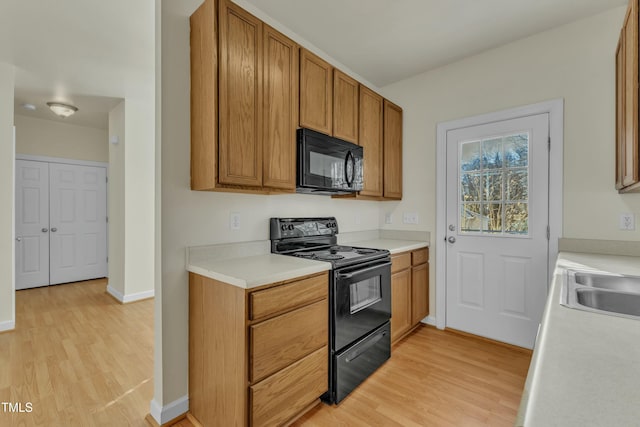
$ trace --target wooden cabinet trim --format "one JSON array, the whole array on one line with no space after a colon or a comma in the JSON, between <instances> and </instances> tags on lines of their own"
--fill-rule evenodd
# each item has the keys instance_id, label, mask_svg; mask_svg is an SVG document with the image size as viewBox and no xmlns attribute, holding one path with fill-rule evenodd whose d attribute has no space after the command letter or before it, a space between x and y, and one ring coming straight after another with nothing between
<instances>
[{"instance_id":1,"label":"wooden cabinet trim","mask_svg":"<svg viewBox=\"0 0 640 427\"><path fill-rule=\"evenodd\" d=\"M259 320L262 318L291 310L295 308L328 298L328 282L326 274L301 280L264 290L257 291L249 293L249 320Z\"/></svg>"},{"instance_id":2,"label":"wooden cabinet trim","mask_svg":"<svg viewBox=\"0 0 640 427\"><path fill-rule=\"evenodd\" d=\"M405 269L392 274L391 278L392 294L391 341L394 342L402 336L411 328L412 311L411 298L412 291L411 288L411 269Z\"/></svg>"},{"instance_id":3,"label":"wooden cabinet trim","mask_svg":"<svg viewBox=\"0 0 640 427\"><path fill-rule=\"evenodd\" d=\"M416 265L428 262L429 260L429 249L430 248L426 247L424 248L418 249L411 252L412 260L412 265Z\"/></svg>"},{"instance_id":4,"label":"wooden cabinet trim","mask_svg":"<svg viewBox=\"0 0 640 427\"><path fill-rule=\"evenodd\" d=\"M403 141L402 130L402 109L398 106L385 99L384 102L384 126L383 130L384 134L384 182L383 197L391 199L402 199L403 162L402 145Z\"/></svg>"},{"instance_id":5,"label":"wooden cabinet trim","mask_svg":"<svg viewBox=\"0 0 640 427\"><path fill-rule=\"evenodd\" d=\"M250 367L249 371L250 381L254 383L272 374L321 347L328 345L328 301L326 299L318 302L262 322L252 325L249 329L250 353Z\"/></svg>"},{"instance_id":6,"label":"wooden cabinet trim","mask_svg":"<svg viewBox=\"0 0 640 427\"><path fill-rule=\"evenodd\" d=\"M300 127L309 128L328 135L332 135L332 117L333 67L329 63L323 60L306 49L300 48L300 111L299 115Z\"/></svg>"},{"instance_id":7,"label":"wooden cabinet trim","mask_svg":"<svg viewBox=\"0 0 640 427\"><path fill-rule=\"evenodd\" d=\"M363 85L360 85L359 94L359 132L358 139L359 143L367 154L364 158L364 187L360 194L361 196L382 197L383 193L383 97Z\"/></svg>"},{"instance_id":8,"label":"wooden cabinet trim","mask_svg":"<svg viewBox=\"0 0 640 427\"><path fill-rule=\"evenodd\" d=\"M359 85L357 81L339 70L334 68L333 83L333 111L332 115L333 121L333 136L357 144L358 140L359 102Z\"/></svg>"},{"instance_id":9,"label":"wooden cabinet trim","mask_svg":"<svg viewBox=\"0 0 640 427\"><path fill-rule=\"evenodd\" d=\"M263 23L263 103L262 107L263 119L263 186L295 192L296 183L296 130L298 125L299 73L299 47L296 43L268 25Z\"/></svg>"},{"instance_id":10,"label":"wooden cabinet trim","mask_svg":"<svg viewBox=\"0 0 640 427\"><path fill-rule=\"evenodd\" d=\"M424 263L419 265L412 267L412 324L416 325L429 314L429 263Z\"/></svg>"},{"instance_id":11,"label":"wooden cabinet trim","mask_svg":"<svg viewBox=\"0 0 640 427\"><path fill-rule=\"evenodd\" d=\"M250 387L251 426L261 426L282 425L306 409L324 393L328 390L328 348L325 346L260 382Z\"/></svg>"},{"instance_id":12,"label":"wooden cabinet trim","mask_svg":"<svg viewBox=\"0 0 640 427\"><path fill-rule=\"evenodd\" d=\"M218 99L218 67L217 20L216 5L214 1L205 1L190 18L190 39L191 89L190 93L191 111L191 190L210 190L215 188L217 180L218 124L218 103L212 101Z\"/></svg>"},{"instance_id":13,"label":"wooden cabinet trim","mask_svg":"<svg viewBox=\"0 0 640 427\"><path fill-rule=\"evenodd\" d=\"M404 252L402 253L393 255L391 258L392 264L391 268L391 272L393 273L409 268L411 265L411 252Z\"/></svg>"},{"instance_id":14,"label":"wooden cabinet trim","mask_svg":"<svg viewBox=\"0 0 640 427\"><path fill-rule=\"evenodd\" d=\"M218 149L219 183L226 184L262 187L262 182L262 64L262 21L228 0L219 0L219 86L219 140Z\"/></svg>"}]
</instances>

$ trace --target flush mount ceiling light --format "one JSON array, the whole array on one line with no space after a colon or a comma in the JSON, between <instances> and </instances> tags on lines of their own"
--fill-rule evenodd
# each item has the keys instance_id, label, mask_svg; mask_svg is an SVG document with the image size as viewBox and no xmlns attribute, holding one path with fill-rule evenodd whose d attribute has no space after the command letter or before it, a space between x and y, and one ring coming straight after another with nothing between
<instances>
[{"instance_id":1,"label":"flush mount ceiling light","mask_svg":"<svg viewBox=\"0 0 640 427\"><path fill-rule=\"evenodd\" d=\"M67 104L55 102L47 102L47 104L52 111L57 115L64 118L68 117L74 114L78 109L77 107Z\"/></svg>"}]
</instances>

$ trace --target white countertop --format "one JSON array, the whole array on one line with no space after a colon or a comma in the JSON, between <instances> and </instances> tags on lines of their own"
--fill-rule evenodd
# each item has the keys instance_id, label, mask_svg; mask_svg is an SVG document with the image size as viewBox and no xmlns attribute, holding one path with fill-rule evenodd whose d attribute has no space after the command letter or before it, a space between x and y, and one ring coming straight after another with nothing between
<instances>
[{"instance_id":1,"label":"white countertop","mask_svg":"<svg viewBox=\"0 0 640 427\"><path fill-rule=\"evenodd\" d=\"M187 267L188 271L229 284L248 289L264 285L330 270L332 264L325 262L308 260L296 257L270 254L221 259L204 259L190 262Z\"/></svg>"},{"instance_id":2,"label":"white countertop","mask_svg":"<svg viewBox=\"0 0 640 427\"><path fill-rule=\"evenodd\" d=\"M403 252L422 248L430 246L427 242L406 240L384 239L376 239L374 240L370 240L351 242L350 245L354 246L378 249L384 249L389 250L392 255Z\"/></svg>"},{"instance_id":3,"label":"white countertop","mask_svg":"<svg viewBox=\"0 0 640 427\"><path fill-rule=\"evenodd\" d=\"M516 425L530 427L547 426L631 426L640 425L640 321L574 309L560 305L560 293L564 272L568 269L598 270L607 272L640 276L640 258L633 257L573 253L564 252L559 255L541 327L526 383Z\"/></svg>"},{"instance_id":4,"label":"white countertop","mask_svg":"<svg viewBox=\"0 0 640 427\"><path fill-rule=\"evenodd\" d=\"M258 254L254 253L250 256L242 256L238 254L248 250L259 251L269 247L252 243L252 248L248 248L247 244L229 245L220 245L196 248L188 258L187 263L187 270L200 275L243 288L248 289L268 284L329 270L331 269L331 264L327 262L309 260L283 255L277 255L268 253ZM419 241L387 239L373 239L375 240L353 241L347 245L389 250L391 254L427 247L428 243ZM199 251L196 257L195 250ZM238 245L238 250L233 248Z\"/></svg>"}]
</instances>

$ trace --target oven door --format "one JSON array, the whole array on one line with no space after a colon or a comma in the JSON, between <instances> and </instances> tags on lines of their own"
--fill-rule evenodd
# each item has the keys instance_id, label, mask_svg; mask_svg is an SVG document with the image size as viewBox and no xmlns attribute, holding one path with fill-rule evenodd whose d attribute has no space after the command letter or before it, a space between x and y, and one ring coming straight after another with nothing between
<instances>
[{"instance_id":1,"label":"oven door","mask_svg":"<svg viewBox=\"0 0 640 427\"><path fill-rule=\"evenodd\" d=\"M391 316L391 263L388 258L364 264L342 268L334 271L333 302L333 319L332 350L337 351L374 330L389 320Z\"/></svg>"},{"instance_id":2,"label":"oven door","mask_svg":"<svg viewBox=\"0 0 640 427\"><path fill-rule=\"evenodd\" d=\"M313 191L330 191L353 192L362 190L363 182L363 174L362 163L363 151L362 147L307 129L298 129L298 186Z\"/></svg>"}]
</instances>

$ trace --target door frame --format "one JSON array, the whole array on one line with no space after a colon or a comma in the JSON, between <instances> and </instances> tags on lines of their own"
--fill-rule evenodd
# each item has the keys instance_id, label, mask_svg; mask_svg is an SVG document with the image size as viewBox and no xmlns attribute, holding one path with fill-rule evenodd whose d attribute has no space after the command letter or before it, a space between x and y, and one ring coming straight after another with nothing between
<instances>
[{"instance_id":1,"label":"door frame","mask_svg":"<svg viewBox=\"0 0 640 427\"><path fill-rule=\"evenodd\" d=\"M436 327L443 330L446 325L446 251L445 240L447 231L446 225L446 151L447 133L451 130L540 114L549 113L550 150L549 177L549 224L550 230L548 260L549 269L547 288L553 273L558 251L558 239L562 236L563 216L563 143L564 99L560 98L539 103L443 122L437 124L436 167L436 239L435 243L436 279Z\"/></svg>"}]
</instances>

